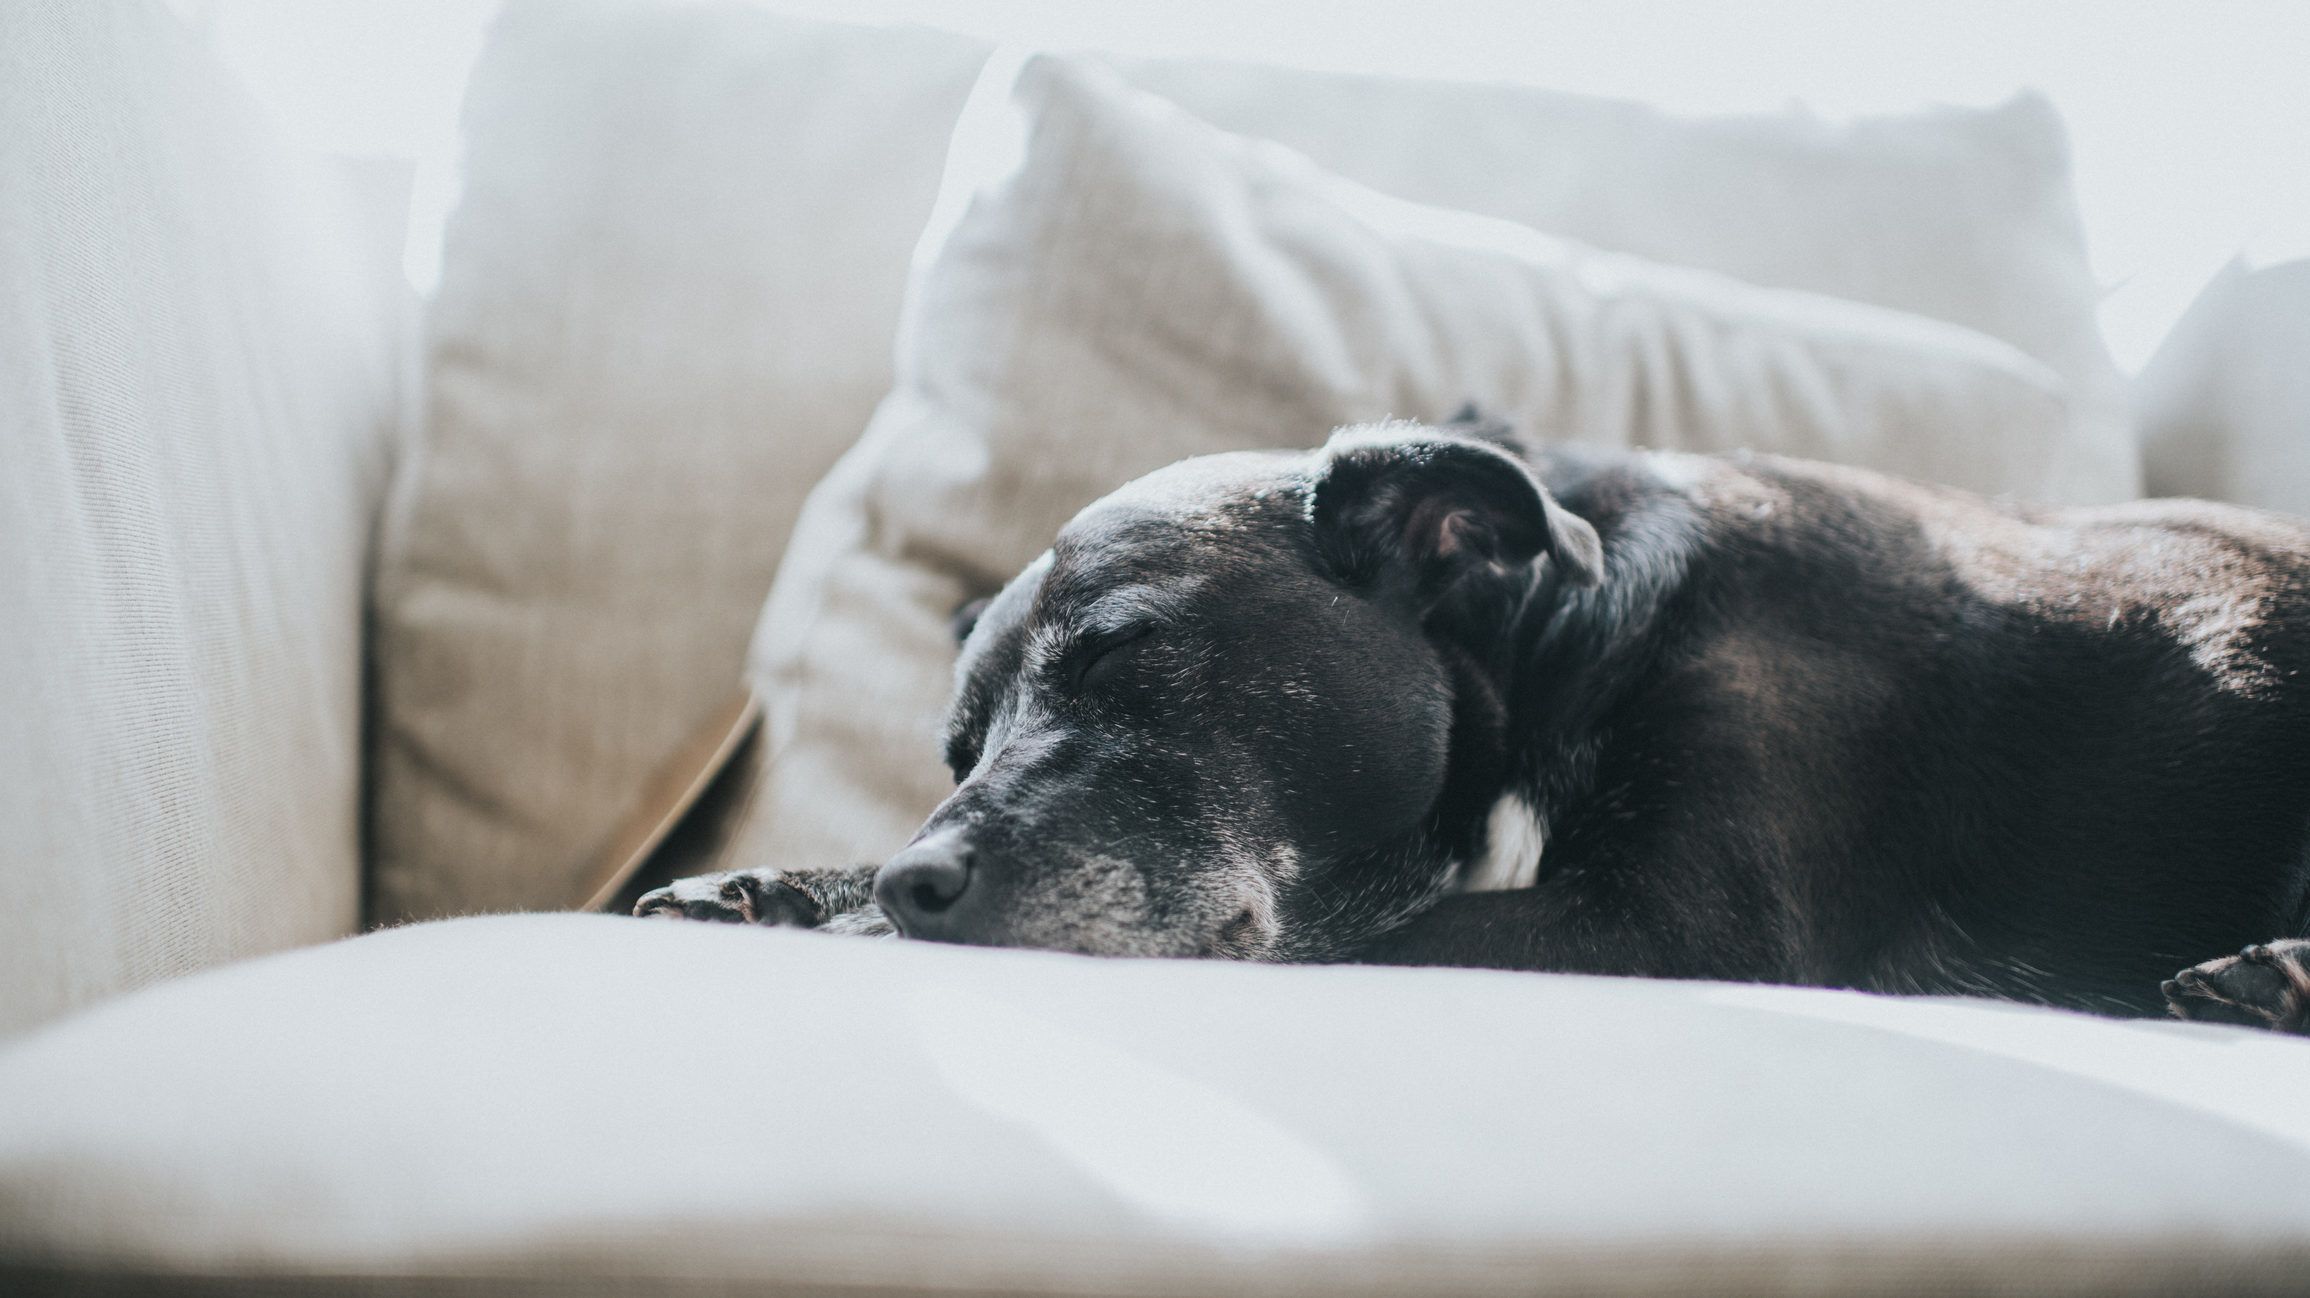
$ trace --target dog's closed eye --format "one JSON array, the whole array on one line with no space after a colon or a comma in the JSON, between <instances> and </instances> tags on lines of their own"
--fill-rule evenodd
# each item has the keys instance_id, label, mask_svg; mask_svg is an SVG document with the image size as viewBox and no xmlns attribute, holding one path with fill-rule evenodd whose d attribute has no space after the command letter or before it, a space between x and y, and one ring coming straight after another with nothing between
<instances>
[{"instance_id":1,"label":"dog's closed eye","mask_svg":"<svg viewBox=\"0 0 2310 1298\"><path fill-rule=\"evenodd\" d=\"M1155 629L1153 623L1137 623L1111 631L1090 636L1081 641L1070 656L1069 675L1076 690L1094 689L1112 679L1136 649L1147 641Z\"/></svg>"}]
</instances>

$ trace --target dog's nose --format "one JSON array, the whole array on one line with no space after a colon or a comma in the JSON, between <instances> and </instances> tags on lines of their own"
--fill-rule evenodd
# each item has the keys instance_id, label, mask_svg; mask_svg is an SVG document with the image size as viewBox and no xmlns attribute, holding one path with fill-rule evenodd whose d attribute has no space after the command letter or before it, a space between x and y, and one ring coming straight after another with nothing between
<instances>
[{"instance_id":1,"label":"dog's nose","mask_svg":"<svg viewBox=\"0 0 2310 1298\"><path fill-rule=\"evenodd\" d=\"M950 941L961 939L965 896L971 887L973 872L972 852L959 833L947 832L917 842L902 851L879 869L873 886L877 902L890 920L908 937Z\"/></svg>"}]
</instances>

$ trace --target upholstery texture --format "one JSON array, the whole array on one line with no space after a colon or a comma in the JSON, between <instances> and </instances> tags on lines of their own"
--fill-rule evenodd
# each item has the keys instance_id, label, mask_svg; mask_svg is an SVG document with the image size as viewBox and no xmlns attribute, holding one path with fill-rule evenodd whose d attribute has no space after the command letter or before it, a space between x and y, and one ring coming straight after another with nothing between
<instances>
[{"instance_id":1,"label":"upholstery texture","mask_svg":"<svg viewBox=\"0 0 2310 1298\"><path fill-rule=\"evenodd\" d=\"M464 203L453 220L427 352L434 383L426 454L401 486L382 580L383 704L378 784L379 918L578 904L639 790L723 704L804 494L859 434L888 385L907 262L935 193L948 135L986 47L924 30L860 30L777 17L749 5L517 0L497 24L467 100ZM2128 495L2136 467L2115 421L2058 122L2042 100L1832 125L1800 114L1694 119L1548 91L1291 72L1248 65L1155 61L1124 64L1126 73L1231 130L1274 137L1376 189L1519 222L1601 247L1923 313L2011 341L2063 375L2075 420L2099 439L2093 494Z\"/></svg>"},{"instance_id":2,"label":"upholstery texture","mask_svg":"<svg viewBox=\"0 0 2310 1298\"><path fill-rule=\"evenodd\" d=\"M0 6L0 449L0 873L0 1032L23 1026L108 991L217 961L339 935L355 926L359 883L361 590L396 405L408 301L398 262L402 194L384 175L293 151L159 4L32 0Z\"/></svg>"},{"instance_id":3,"label":"upholstery texture","mask_svg":"<svg viewBox=\"0 0 2310 1298\"><path fill-rule=\"evenodd\" d=\"M1189 454L1318 442L1336 425L1397 416L1441 420L1471 398L1539 439L1698 451L1764 450L1858 464L1970 488L2058 498L2093 495L2103 463L2091 433L2069 420L2055 375L2011 346L1949 324L1584 248L1497 220L1413 205L1333 177L1282 147L1225 134L1093 65L1042 56L1028 63L1009 102L997 72L958 132L938 245L908 301L896 387L867 434L810 501L762 621L753 669L769 723L769 785L733 841L732 861L793 867L878 859L895 850L951 785L935 730L950 684L949 612L1023 568L1075 511L1126 480Z\"/></svg>"},{"instance_id":4,"label":"upholstery texture","mask_svg":"<svg viewBox=\"0 0 2310 1298\"><path fill-rule=\"evenodd\" d=\"M514 916L413 926L179 979L29 1036L0 1056L0 1288L21 1277L219 1276L224 1291L456 1293L2016 1293L2297 1292L2310 1251L2310 1043L2237 1029L2096 1019L2002 1004L1877 999L1852 993L1519 974L1126 961L594 916Z\"/></svg>"}]
</instances>

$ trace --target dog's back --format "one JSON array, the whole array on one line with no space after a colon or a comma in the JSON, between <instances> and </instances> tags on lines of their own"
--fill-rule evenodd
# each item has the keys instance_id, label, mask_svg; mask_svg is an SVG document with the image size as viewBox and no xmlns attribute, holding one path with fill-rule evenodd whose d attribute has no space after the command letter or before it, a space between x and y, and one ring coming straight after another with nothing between
<instances>
[{"instance_id":1,"label":"dog's back","mask_svg":"<svg viewBox=\"0 0 2310 1298\"><path fill-rule=\"evenodd\" d=\"M2183 501L2052 512L2006 505L1841 468L1782 460L1650 457L1543 464L1565 505L1596 523L1608 551L1651 545L1670 568L1650 633L1622 647L1647 661L1595 727L1599 756L1587 790L1555 816L1550 868L1599 874L1649 860L1685 932L1708 927L1697 909L1720 906L1770 918L1700 965L1721 976L1753 961L1756 975L1914 992L1982 992L2109 1009L2154 1009L2161 977L2207 955L2305 929L2310 761L2310 526L2251 511ZM1749 896L1723 897L1724 857L1746 861Z\"/></svg>"}]
</instances>

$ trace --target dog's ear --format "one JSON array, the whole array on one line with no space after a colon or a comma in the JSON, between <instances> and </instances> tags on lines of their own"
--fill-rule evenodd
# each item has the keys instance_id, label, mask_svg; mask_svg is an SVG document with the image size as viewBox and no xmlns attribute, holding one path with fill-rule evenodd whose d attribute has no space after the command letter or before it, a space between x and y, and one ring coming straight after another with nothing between
<instances>
[{"instance_id":1,"label":"dog's ear","mask_svg":"<svg viewBox=\"0 0 2310 1298\"><path fill-rule=\"evenodd\" d=\"M958 606L950 615L949 624L954 641L959 646L967 639L992 601L993 595L975 597Z\"/></svg>"},{"instance_id":2,"label":"dog's ear","mask_svg":"<svg viewBox=\"0 0 2310 1298\"><path fill-rule=\"evenodd\" d=\"M1374 579L1394 563L1408 569L1425 597L1436 598L1463 576L1485 568L1514 570L1544 555L1577 585L1595 586L1603 573L1600 542L1591 524L1560 507L1523 462L1501 447L1435 429L1399 425L1341 430L1327 443L1310 502L1310 514L1324 558L1342 578L1359 584Z\"/></svg>"}]
</instances>

